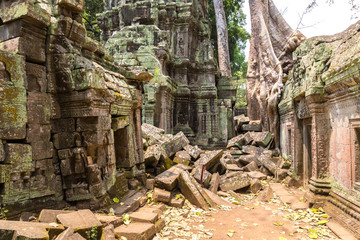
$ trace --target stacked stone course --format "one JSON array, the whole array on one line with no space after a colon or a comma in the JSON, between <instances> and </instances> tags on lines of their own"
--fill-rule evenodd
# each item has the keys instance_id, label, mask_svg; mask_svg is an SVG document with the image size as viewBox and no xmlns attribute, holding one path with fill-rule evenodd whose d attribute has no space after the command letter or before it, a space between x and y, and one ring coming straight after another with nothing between
<instances>
[{"instance_id":1,"label":"stacked stone course","mask_svg":"<svg viewBox=\"0 0 360 240\"><path fill-rule=\"evenodd\" d=\"M106 54L103 45L87 37L80 13L83 11L83 1L79 0L39 1L16 1L0 0L0 7L0 125L0 187L1 203L17 210L38 208L42 206L33 203L49 204L63 200L76 203L83 207L97 208L109 202L109 194L116 180L116 168L124 168L138 174L144 169L141 136L141 124L140 111L142 104L141 87L143 81L149 81L151 74L138 71L128 71L114 65L112 57Z\"/></svg>"}]
</instances>

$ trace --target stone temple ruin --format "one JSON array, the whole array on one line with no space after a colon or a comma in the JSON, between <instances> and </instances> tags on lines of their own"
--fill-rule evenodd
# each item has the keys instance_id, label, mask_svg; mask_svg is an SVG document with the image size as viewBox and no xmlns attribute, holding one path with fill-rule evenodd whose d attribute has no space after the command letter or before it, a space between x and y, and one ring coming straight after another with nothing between
<instances>
[{"instance_id":1,"label":"stone temple ruin","mask_svg":"<svg viewBox=\"0 0 360 240\"><path fill-rule=\"evenodd\" d=\"M102 45L88 37L80 14L83 10L83 0L34 1L30 0L0 0L0 187L1 207L5 206L15 215L23 211L33 211L49 207L60 208L70 204L80 208L98 209L110 205L114 196L121 197L131 188L137 189L139 181L145 186L146 174L154 173L153 185L170 181L171 186L157 186L154 197L170 199L179 177L181 192L191 194L196 190L205 210L209 201L206 196L217 193L218 188L226 191L249 187L256 194L262 187L258 180L255 188L249 173L255 176L261 171L284 178L290 173L288 169L280 169L270 158L276 151L269 150L270 146L278 147L283 158L291 161L291 171L302 179L302 184L310 190L311 203L321 205L330 215L346 224L356 237L360 238L360 105L359 86L360 21L340 34L307 39L299 32L293 31L279 14L272 1L251 0L253 34L248 73L248 96L249 118L238 116L236 130L243 135L234 136L233 111L235 88L234 79L219 77L210 40L210 31L207 16L207 1L137 1L133 0L105 1L105 12L98 14L102 31ZM202 181L201 172L205 164L206 185L217 186L205 189L197 183ZM229 149L205 152L189 143L205 148L225 147ZM124 206L118 206L114 212L123 212ZM184 166L197 160L193 167ZM81 211L72 214L89 214Z\"/></svg>"},{"instance_id":2,"label":"stone temple ruin","mask_svg":"<svg viewBox=\"0 0 360 240\"><path fill-rule=\"evenodd\" d=\"M210 39L210 30L207 15L208 2L204 0L200 1L128 1L105 1L107 10L99 16L103 32L102 37L105 44L105 48L114 58L115 64L131 69L136 69L153 73L155 77L149 82L144 85L144 102L142 112L142 121L161 128L168 133L184 132L192 142L205 147L214 146L225 146L228 139L233 138L232 113L236 88L232 79L224 78L219 78Z\"/></svg>"},{"instance_id":3,"label":"stone temple ruin","mask_svg":"<svg viewBox=\"0 0 360 240\"><path fill-rule=\"evenodd\" d=\"M316 194L317 198L314 202L320 202L324 205L325 209L351 230L359 239L360 235L359 169L360 171L359 132L360 102L359 85L360 81L359 58L360 21L351 26L343 32L332 36L314 37L306 40L300 32L292 30L284 20L271 0L264 1L252 0L250 4L252 23L252 35L247 82L247 92L250 120L260 120L263 128L272 132L275 136L276 147L280 147L283 158L292 160L292 171L299 176L312 193Z\"/></svg>"},{"instance_id":4,"label":"stone temple ruin","mask_svg":"<svg viewBox=\"0 0 360 240\"><path fill-rule=\"evenodd\" d=\"M121 194L122 189L115 182L127 181L123 174L119 176L116 169L126 169L131 176L144 180L145 170L141 132L141 122L147 122L163 128L169 133L184 132L195 144L223 146L232 135L232 108L235 91L228 78L219 79L210 41L210 32L207 17L207 1L195 2L172 2L160 3L151 1L129 2L107 1L106 11L99 16L102 22L104 46L88 37L80 15L83 10L83 1L60 0L55 3L48 1L15 1L1 0L0 53L1 92L0 163L0 191L3 203L9 208L21 202L23 209L50 205L63 200L74 203L81 207L98 208L109 203L109 193Z\"/></svg>"},{"instance_id":5,"label":"stone temple ruin","mask_svg":"<svg viewBox=\"0 0 360 240\"><path fill-rule=\"evenodd\" d=\"M137 70L128 71L114 65L112 57L105 53L103 46L87 37L80 13L83 9L82 1L60 1L56 4L50 4L45 1L12 1L2 0L0 12L1 21L0 32L0 70L1 84L0 171L1 177L0 190L2 198L2 204L6 204L9 208L13 205L24 204L23 208L30 208L42 206L62 200L81 203L88 207L97 208L105 204L109 199L107 194L114 186L117 167L133 170L134 176L144 170L143 161L143 149L141 137L141 109L142 101L141 86L143 81L149 81L151 74Z\"/></svg>"}]
</instances>

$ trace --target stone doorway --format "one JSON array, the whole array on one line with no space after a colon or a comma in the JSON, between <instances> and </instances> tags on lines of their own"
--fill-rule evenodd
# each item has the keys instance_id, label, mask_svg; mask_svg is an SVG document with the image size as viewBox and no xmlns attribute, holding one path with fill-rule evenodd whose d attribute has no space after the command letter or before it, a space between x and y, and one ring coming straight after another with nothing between
<instances>
[{"instance_id":1,"label":"stone doorway","mask_svg":"<svg viewBox=\"0 0 360 240\"><path fill-rule=\"evenodd\" d=\"M354 186L355 190L360 191L360 127L356 128L354 128L354 152L353 150L354 154L355 172L354 181Z\"/></svg>"},{"instance_id":2,"label":"stone doorway","mask_svg":"<svg viewBox=\"0 0 360 240\"><path fill-rule=\"evenodd\" d=\"M303 120L302 136L303 154L303 185L307 185L309 181L312 176L312 156L311 145L312 147L311 138L311 119L305 119L307 120Z\"/></svg>"},{"instance_id":3,"label":"stone doorway","mask_svg":"<svg viewBox=\"0 0 360 240\"><path fill-rule=\"evenodd\" d=\"M127 127L121 128L119 129L114 132L114 142L116 161L116 167L119 168L125 167L128 165L129 161L129 150L128 146L129 140L129 126L125 126Z\"/></svg>"}]
</instances>

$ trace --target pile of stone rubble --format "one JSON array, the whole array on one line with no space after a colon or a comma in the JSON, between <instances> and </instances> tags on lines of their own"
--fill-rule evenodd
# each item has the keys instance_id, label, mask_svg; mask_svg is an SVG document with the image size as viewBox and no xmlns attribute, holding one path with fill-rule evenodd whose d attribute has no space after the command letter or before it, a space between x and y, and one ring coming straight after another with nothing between
<instances>
[{"instance_id":1,"label":"pile of stone rubble","mask_svg":"<svg viewBox=\"0 0 360 240\"><path fill-rule=\"evenodd\" d=\"M145 153L145 159L146 167L149 178L147 181L147 188L153 191L153 200L159 202L163 202L171 206L182 207L184 200L179 193L180 193L194 205L204 209L215 208L217 204L215 199L218 192L230 192L235 193L236 191L257 193L264 189L260 180L265 180L272 177L281 180L287 177L289 173L288 167L291 166L280 157L278 151L270 149L273 139L272 134L268 132L257 132L253 130L259 128L259 124L249 122L245 116L240 116L236 119L238 128L243 133L229 140L228 144L225 150L204 151L197 146L190 145L188 140L184 134L180 132L175 135L165 134L163 130L148 124L142 124L142 131Z\"/></svg>"}]
</instances>

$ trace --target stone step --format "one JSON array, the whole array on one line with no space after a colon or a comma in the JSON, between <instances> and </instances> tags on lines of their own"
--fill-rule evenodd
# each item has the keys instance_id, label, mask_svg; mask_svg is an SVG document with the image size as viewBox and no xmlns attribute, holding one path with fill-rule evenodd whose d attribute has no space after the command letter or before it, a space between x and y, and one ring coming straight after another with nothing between
<instances>
[{"instance_id":1,"label":"stone step","mask_svg":"<svg viewBox=\"0 0 360 240\"><path fill-rule=\"evenodd\" d=\"M150 240L155 234L155 224L150 223L134 222L135 223L131 223L128 225L122 225L116 228L115 229L114 231L117 238L125 237L129 240Z\"/></svg>"},{"instance_id":2,"label":"stone step","mask_svg":"<svg viewBox=\"0 0 360 240\"><path fill-rule=\"evenodd\" d=\"M53 239L57 235L63 231L64 231L64 226L60 225L61 224L56 225L52 225L48 223L30 222L15 221L5 220L0 220L0 239L15 239L13 236L17 237L16 239L26 239L30 240L49 239Z\"/></svg>"},{"instance_id":3,"label":"stone step","mask_svg":"<svg viewBox=\"0 0 360 240\"><path fill-rule=\"evenodd\" d=\"M129 215L131 220L134 222L139 222L152 223L154 224L158 219L158 215L157 213L142 211L141 210L137 212L134 212Z\"/></svg>"},{"instance_id":4,"label":"stone step","mask_svg":"<svg viewBox=\"0 0 360 240\"><path fill-rule=\"evenodd\" d=\"M121 203L119 203L112 207L114 208L115 215L120 216L125 213L130 212L132 212L136 210L142 205L146 203L146 190L144 189L141 190L132 195L127 195L126 197L122 199Z\"/></svg>"},{"instance_id":5,"label":"stone step","mask_svg":"<svg viewBox=\"0 0 360 240\"><path fill-rule=\"evenodd\" d=\"M326 224L333 233L339 238L343 240L356 240L357 238L350 232L338 223L334 222L335 221L331 221Z\"/></svg>"}]
</instances>

